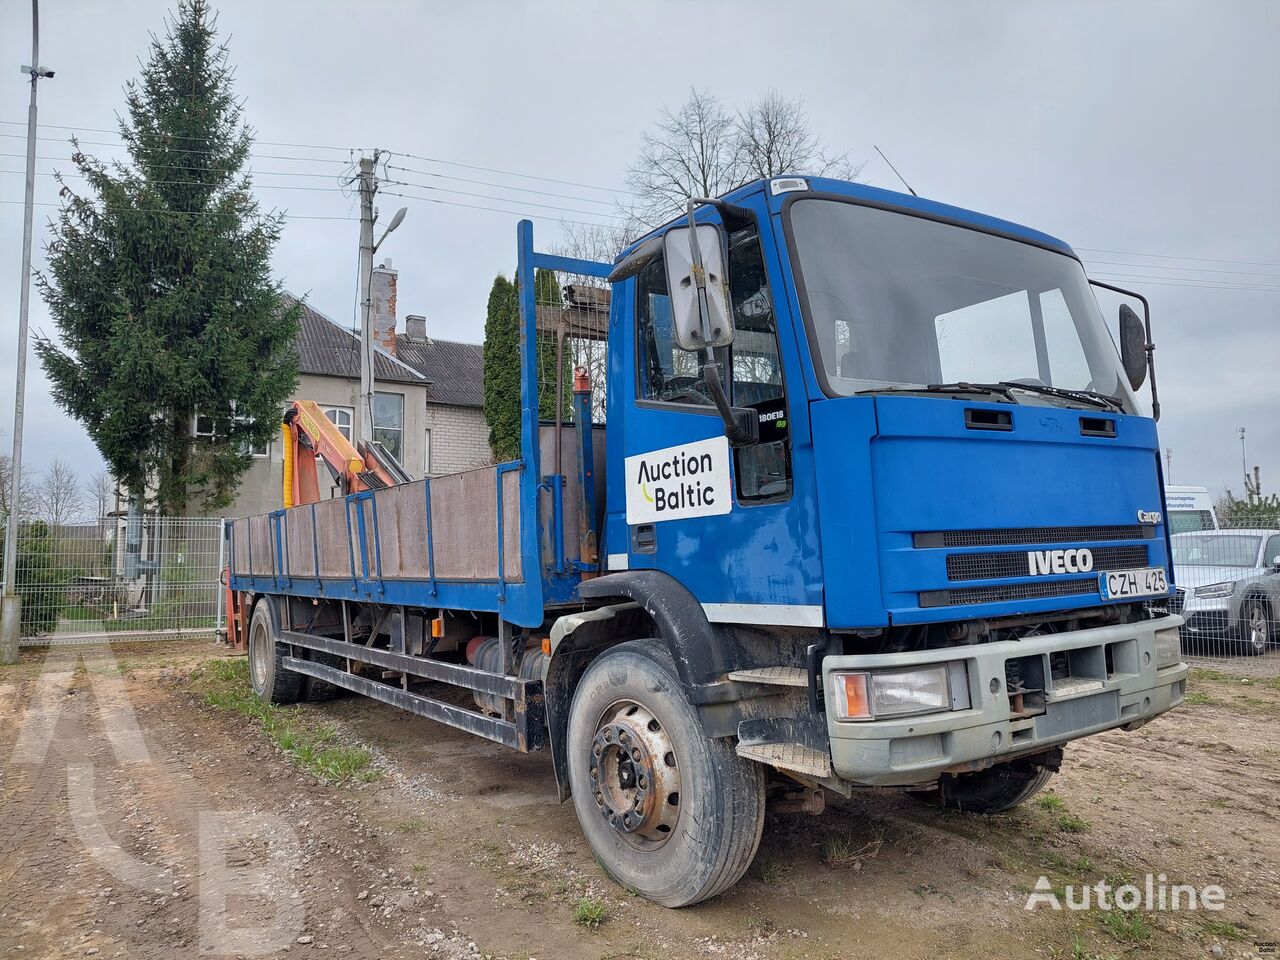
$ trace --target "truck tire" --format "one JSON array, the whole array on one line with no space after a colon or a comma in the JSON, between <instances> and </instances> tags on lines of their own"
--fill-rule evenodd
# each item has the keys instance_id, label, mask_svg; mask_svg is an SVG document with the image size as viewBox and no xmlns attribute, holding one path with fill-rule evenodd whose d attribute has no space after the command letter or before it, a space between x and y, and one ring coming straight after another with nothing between
<instances>
[{"instance_id":1,"label":"truck tire","mask_svg":"<svg viewBox=\"0 0 1280 960\"><path fill-rule=\"evenodd\" d=\"M591 663L575 690L568 723L567 750L570 783L579 823L598 862L615 882L665 907L687 906L717 895L735 884L749 867L759 845L765 814L764 770L738 756L731 741L706 739L694 708L685 699L669 651L657 640L636 640L611 648Z\"/></svg>"},{"instance_id":2,"label":"truck tire","mask_svg":"<svg viewBox=\"0 0 1280 960\"><path fill-rule=\"evenodd\" d=\"M937 790L931 792L925 797L947 808L968 813L989 814L1004 812L1028 800L1042 789L1053 775L1053 771L1043 767L1028 770L1004 765L977 772L957 775L944 779Z\"/></svg>"},{"instance_id":3,"label":"truck tire","mask_svg":"<svg viewBox=\"0 0 1280 960\"><path fill-rule=\"evenodd\" d=\"M253 689L260 699L278 705L294 704L298 701L302 692L303 676L284 669L282 661L286 649L276 639L268 602L264 599L256 604L250 621L248 647L248 658L250 678Z\"/></svg>"}]
</instances>

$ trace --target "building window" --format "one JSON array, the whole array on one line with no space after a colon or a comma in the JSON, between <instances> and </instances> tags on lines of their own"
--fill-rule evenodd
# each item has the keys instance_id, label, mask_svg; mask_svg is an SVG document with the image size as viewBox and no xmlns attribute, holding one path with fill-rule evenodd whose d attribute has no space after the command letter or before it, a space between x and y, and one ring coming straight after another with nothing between
<instances>
[{"instance_id":1,"label":"building window","mask_svg":"<svg viewBox=\"0 0 1280 960\"><path fill-rule=\"evenodd\" d=\"M398 462L402 462L403 452L404 410L404 396L400 394L375 392L372 415L374 440L378 441Z\"/></svg>"},{"instance_id":2,"label":"building window","mask_svg":"<svg viewBox=\"0 0 1280 960\"><path fill-rule=\"evenodd\" d=\"M353 408L341 406L330 406L322 408L324 414L338 429L341 434L350 442L352 438Z\"/></svg>"},{"instance_id":3,"label":"building window","mask_svg":"<svg viewBox=\"0 0 1280 960\"><path fill-rule=\"evenodd\" d=\"M212 440L217 436L217 426L214 418L204 414L196 413L193 418L192 433L194 437ZM250 456L256 458L268 458L271 450L271 440L261 444L243 444L242 449ZM236 422L245 422L246 418L236 417Z\"/></svg>"}]
</instances>

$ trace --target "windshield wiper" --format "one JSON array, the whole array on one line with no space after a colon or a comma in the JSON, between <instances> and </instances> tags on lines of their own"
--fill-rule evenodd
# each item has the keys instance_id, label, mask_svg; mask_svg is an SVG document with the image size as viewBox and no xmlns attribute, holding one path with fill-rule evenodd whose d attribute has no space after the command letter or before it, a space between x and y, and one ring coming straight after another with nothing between
<instances>
[{"instance_id":1,"label":"windshield wiper","mask_svg":"<svg viewBox=\"0 0 1280 960\"><path fill-rule=\"evenodd\" d=\"M1012 381L1001 381L1000 385L1007 388L1021 390L1038 394L1063 398L1100 406L1121 413L1126 412L1123 404L1115 397L1090 390L1073 390L1045 385Z\"/></svg>"},{"instance_id":2,"label":"windshield wiper","mask_svg":"<svg viewBox=\"0 0 1280 960\"><path fill-rule=\"evenodd\" d=\"M1005 397L1011 403L1017 402L1010 389L1010 384L1003 383L993 384L981 383L954 382L923 385L895 384L855 391L855 395L881 393L986 393Z\"/></svg>"}]
</instances>

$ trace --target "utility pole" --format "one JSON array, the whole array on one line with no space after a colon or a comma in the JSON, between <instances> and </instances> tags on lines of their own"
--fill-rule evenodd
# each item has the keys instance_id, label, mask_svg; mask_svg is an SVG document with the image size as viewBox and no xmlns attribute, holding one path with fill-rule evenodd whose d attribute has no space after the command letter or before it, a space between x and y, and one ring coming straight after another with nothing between
<instances>
[{"instance_id":1,"label":"utility pole","mask_svg":"<svg viewBox=\"0 0 1280 960\"><path fill-rule=\"evenodd\" d=\"M1165 483L1169 485L1172 481L1172 473L1173 451L1171 447L1166 447L1166 460Z\"/></svg>"},{"instance_id":2,"label":"utility pole","mask_svg":"<svg viewBox=\"0 0 1280 960\"><path fill-rule=\"evenodd\" d=\"M358 414L353 425L353 439L357 449L361 440L373 440L372 408L374 389L373 351L371 325L372 305L370 292L373 254L374 198L377 189L376 164L379 153L375 150L372 158L362 158L359 162L358 185L361 204L359 276L360 292L360 397Z\"/></svg>"},{"instance_id":3,"label":"utility pole","mask_svg":"<svg viewBox=\"0 0 1280 960\"><path fill-rule=\"evenodd\" d=\"M1247 464L1246 441L1246 428L1242 426L1238 428L1238 435L1240 439L1242 454L1242 472L1246 495L1246 499L1250 478Z\"/></svg>"},{"instance_id":4,"label":"utility pole","mask_svg":"<svg viewBox=\"0 0 1280 960\"><path fill-rule=\"evenodd\" d=\"M383 151L375 148L372 158L361 158L357 176L361 202L360 252L361 364L360 399L358 415L353 424L353 444L358 448L361 440L374 440L373 408L375 392L374 349L372 333L372 275L374 255L390 233L400 225L406 214L408 208L399 208L376 242L372 238L377 216L373 203L378 187L376 166Z\"/></svg>"},{"instance_id":5,"label":"utility pole","mask_svg":"<svg viewBox=\"0 0 1280 960\"><path fill-rule=\"evenodd\" d=\"M3 596L0 600L0 664L17 663L21 620L21 602L16 593L16 558L18 546L18 515L22 451L29 307L37 126L37 86L39 78L53 78L54 72L39 66L38 43L38 0L32 0L32 55L30 65L22 65L21 71L29 75L31 89L28 115L24 220L22 248L18 339L16 361L14 423L11 462L11 486L5 540Z\"/></svg>"}]
</instances>

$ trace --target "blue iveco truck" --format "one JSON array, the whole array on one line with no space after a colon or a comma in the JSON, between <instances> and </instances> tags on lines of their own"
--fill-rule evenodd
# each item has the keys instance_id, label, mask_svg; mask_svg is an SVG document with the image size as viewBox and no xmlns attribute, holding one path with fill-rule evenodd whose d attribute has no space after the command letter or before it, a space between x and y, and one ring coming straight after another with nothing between
<instances>
[{"instance_id":1,"label":"blue iveco truck","mask_svg":"<svg viewBox=\"0 0 1280 960\"><path fill-rule=\"evenodd\" d=\"M886 787L958 809L993 813L1027 800L1057 771L1067 742L1116 727L1132 731L1182 701L1186 675L1176 617L1163 608L1171 577L1157 427L1134 394L1153 373L1150 322L1124 303L1113 338L1081 263L1064 242L1019 225L907 195L827 179L788 177L751 183L722 198L691 200L687 213L602 264L535 252L531 223L518 227L522 384L522 455L513 462L336 497L233 522L228 531L234 635L247 644L255 691L276 703L350 690L524 751L548 750L562 800L571 798L594 855L618 882L663 905L689 905L729 889L749 866L759 842L767 803L818 813L827 794Z\"/></svg>"}]
</instances>

